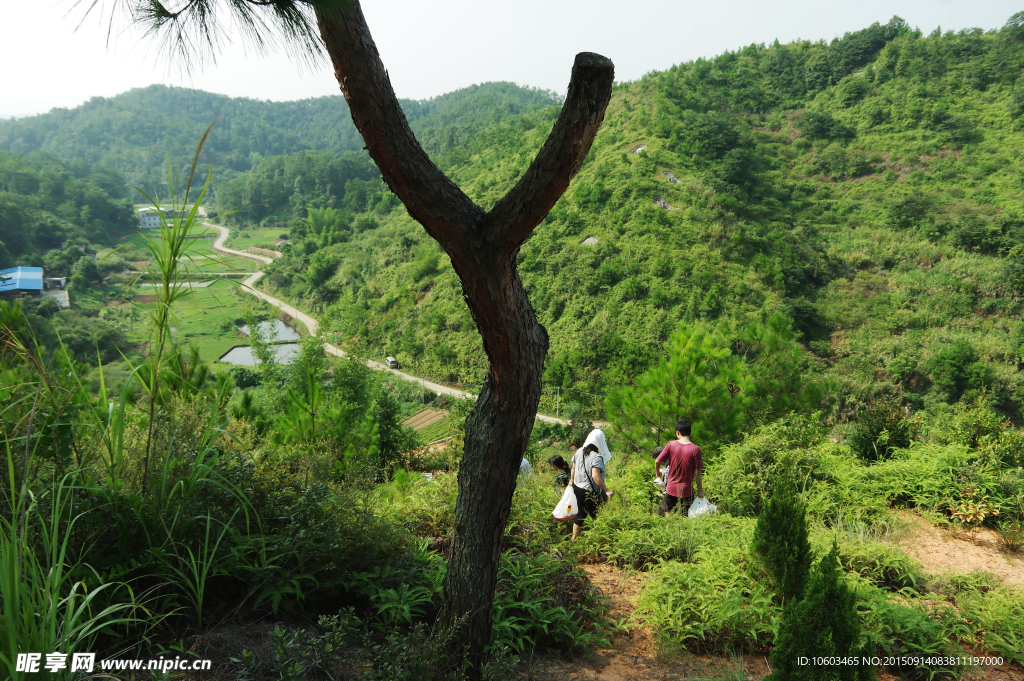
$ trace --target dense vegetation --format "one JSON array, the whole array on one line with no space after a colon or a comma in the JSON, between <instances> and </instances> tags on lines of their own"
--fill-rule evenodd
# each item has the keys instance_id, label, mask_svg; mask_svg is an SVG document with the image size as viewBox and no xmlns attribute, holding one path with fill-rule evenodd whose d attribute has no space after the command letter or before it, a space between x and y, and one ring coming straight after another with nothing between
<instances>
[{"instance_id":1,"label":"dense vegetation","mask_svg":"<svg viewBox=\"0 0 1024 681\"><path fill-rule=\"evenodd\" d=\"M89 244L109 244L139 226L127 196L122 178L114 171L79 160L62 161L52 154L36 153L26 157L0 150L0 267L9 267L15 264L43 266L43 252L62 248L62 243ZM60 272L55 276L69 276L71 272Z\"/></svg>"},{"instance_id":2,"label":"dense vegetation","mask_svg":"<svg viewBox=\"0 0 1024 681\"><path fill-rule=\"evenodd\" d=\"M24 322L34 329L41 346L54 350L63 342L68 353L79 361L95 364L98 356L110 361L131 350L122 330L101 317L102 311L121 298L120 286L103 284L105 278L124 269L126 263L116 256L97 261L95 247L111 245L138 227L138 220L119 175L113 171L78 160L63 161L48 153L37 152L24 156L0 150L0 268L18 265L45 266L47 276L68 278L75 304L73 309L61 310L56 300L48 298L26 298L22 306Z\"/></svg>"},{"instance_id":3,"label":"dense vegetation","mask_svg":"<svg viewBox=\"0 0 1024 681\"><path fill-rule=\"evenodd\" d=\"M520 252L520 270L538 314L551 335L544 408L554 410L555 386L600 417L608 386L629 384L655 364L673 330L698 320L731 319L745 326L778 311L791 319L805 350L803 370L832 384L837 415L849 418L888 394L919 409L985 393L1007 414L1016 414L1024 400L1020 370L1024 328L1019 321L1024 267L1021 176L1024 44L1017 19L1000 31L969 30L923 36L897 18L827 43L755 45L711 59L679 65L617 88L590 158L568 192ZM421 374L476 385L485 366L478 340L447 259L395 203L381 198L360 214L347 207L329 220L296 215L291 250L271 268L270 286L319 309L341 309L352 348L369 355L393 355ZM436 161L475 199L487 208L510 187L534 156L558 112L554 106L525 113L485 130L456 151L435 154Z\"/></svg>"},{"instance_id":4,"label":"dense vegetation","mask_svg":"<svg viewBox=\"0 0 1024 681\"><path fill-rule=\"evenodd\" d=\"M1021 184L1024 13L1000 31L921 36L898 19L825 43L759 46L671 69L619 87L594 151L572 188L519 254L522 274L553 343L546 374L575 420L567 426L538 421L526 453L536 472L518 483L504 542L485 679L506 679L553 651L575 654L638 625L656 631L659 654L769 652L776 678L869 678L871 669L808 668L793 659L810 653L944 660L890 667L913 680L961 678L965 648L1024 665L1024 591L984 572L931 574L907 553L919 522L934 522L959 542L986 532L1010 555L1024 546L1024 433L1011 422L1021 407ZM218 190L218 203L263 228L287 221L286 255L269 267L269 287L318 312L326 336L305 336L293 364L279 365L258 324L267 308L237 304L259 366L227 370L181 342L196 320L234 332L230 307L188 308L231 295L185 286L198 269L231 265L199 245L200 218L178 216L156 236L132 238L121 253L160 283L124 306L113 296L123 261L86 258L76 245L44 255L48 268L71 275L84 322L120 335L106 341L72 332L66 315L34 300L0 303L0 436L5 446L0 497L0 667L21 681L15 654L26 651L97 652L103 657L214 657L223 673L249 679L460 679L450 656L452 631L430 630L441 602L469 401L456 401L428 438L445 444L421 451L400 417L424 402L419 389L350 358L325 357L323 345L336 328L363 355L394 354L415 371L475 384L484 366L478 340L447 259L388 193L357 150L301 150L260 161ZM558 111L554 106L500 112L497 124L467 96L430 112L456 134L429 142L436 160L486 207L525 169ZM609 416L611 499L576 543L550 513L560 495L542 462L581 439L596 414ZM659 517L649 447L664 442L677 416L690 416L706 462L704 485L720 512L707 518ZM592 560L646 573L632 621L612 622L578 564ZM34 155L6 155L14 177L58 177L73 192L94 173ZM118 235L68 218L68 236L93 241ZM15 199L45 215L50 195L36 187ZM111 367L135 327L148 338ZM45 242L28 242L18 258L40 258Z\"/></svg>"},{"instance_id":5,"label":"dense vegetation","mask_svg":"<svg viewBox=\"0 0 1024 681\"><path fill-rule=\"evenodd\" d=\"M219 120L205 148L204 162L212 162L219 181L259 165L261 157L310 150L357 151L364 147L341 95L290 102L273 102L229 97L189 89L154 85L109 98L97 97L75 109L55 109L47 114L0 122L0 149L26 154L36 150L46 151L65 159L79 159L117 169L131 185L145 189L156 188L166 195L168 155L189 153L212 120ZM554 101L553 94L506 83L476 85L424 101L401 100L413 128L432 152L444 153L479 130L508 116Z\"/></svg>"},{"instance_id":6,"label":"dense vegetation","mask_svg":"<svg viewBox=\"0 0 1024 681\"><path fill-rule=\"evenodd\" d=\"M216 193L219 205L241 207L240 212L229 215L226 219L229 223L275 222L286 226L297 216L306 217L308 209L337 208L345 211L345 223L351 223L353 213L361 213L374 206L368 200L375 202L383 187L378 169L364 152L301 151L294 154L263 158L255 168L219 186Z\"/></svg>"},{"instance_id":7,"label":"dense vegetation","mask_svg":"<svg viewBox=\"0 0 1024 681\"><path fill-rule=\"evenodd\" d=\"M436 615L445 563L443 547L456 492L457 447L470 403L455 405L452 446L429 459L435 484L425 489L394 458L412 445L412 433L399 424L401 404L421 397L418 389L351 359L327 362L321 337L305 337L295 363L276 365L266 342L253 332L253 351L265 361L255 370L223 371L202 361L198 348L176 345L169 327L178 300L189 295L187 287L154 288L147 357L128 361L130 371L90 370L61 347L54 351L39 345L21 303L0 302L0 397L5 406L0 421L7 471L0 494L0 666L13 679L34 678L15 666L17 654L24 651L99 652L99 657L157 657L170 649L182 654L224 618L270 616L277 622L263 646L231 647L232 660L210 650L220 668L245 678L393 679L462 677L447 655L450 634L424 628ZM495 606L495 634L485 679L504 679L517 654L534 645L581 649L601 639L599 600L572 562L549 552L559 532L535 533L532 521L510 531ZM177 224L163 240L149 243L162 282L178 283L188 277L181 256L190 238ZM540 517L545 500L523 493L517 517ZM316 626L295 627L296 618L318 616ZM243 313L251 328L258 328L256 311Z\"/></svg>"}]
</instances>

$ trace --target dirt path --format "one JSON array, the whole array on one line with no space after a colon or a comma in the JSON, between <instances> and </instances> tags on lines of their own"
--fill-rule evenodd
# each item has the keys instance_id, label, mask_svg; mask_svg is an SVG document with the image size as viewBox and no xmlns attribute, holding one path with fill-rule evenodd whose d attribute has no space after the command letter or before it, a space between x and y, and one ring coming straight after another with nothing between
<instances>
[{"instance_id":1,"label":"dirt path","mask_svg":"<svg viewBox=\"0 0 1024 681\"><path fill-rule=\"evenodd\" d=\"M980 571L991 573L1001 578L1004 584L1024 584L1024 552L1019 551L1012 555L999 550L999 539L995 532L985 529L979 531L974 541L967 537L955 535L948 530L936 527L920 516L906 511L900 516L913 527L901 548L921 563L927 573L937 576L954 572L965 573Z\"/></svg>"}]
</instances>

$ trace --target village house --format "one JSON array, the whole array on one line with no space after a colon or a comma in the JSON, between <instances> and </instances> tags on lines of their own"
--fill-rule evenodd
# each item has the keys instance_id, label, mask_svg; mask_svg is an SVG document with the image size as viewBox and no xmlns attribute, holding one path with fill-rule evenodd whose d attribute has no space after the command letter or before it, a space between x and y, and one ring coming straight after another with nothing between
<instances>
[{"instance_id":1,"label":"village house","mask_svg":"<svg viewBox=\"0 0 1024 681\"><path fill-rule=\"evenodd\" d=\"M140 229L156 229L161 227L161 218L160 211L153 209L140 210ZM166 208L163 212L163 217L169 220L173 219L175 211Z\"/></svg>"}]
</instances>

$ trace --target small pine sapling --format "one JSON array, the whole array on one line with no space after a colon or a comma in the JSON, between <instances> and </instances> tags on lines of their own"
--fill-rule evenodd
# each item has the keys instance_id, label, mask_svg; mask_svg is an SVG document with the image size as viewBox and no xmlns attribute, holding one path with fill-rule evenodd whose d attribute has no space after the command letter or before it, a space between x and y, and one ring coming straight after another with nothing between
<instances>
[{"instance_id":1,"label":"small pine sapling","mask_svg":"<svg viewBox=\"0 0 1024 681\"><path fill-rule=\"evenodd\" d=\"M800 664L802 658L856 659L859 663L865 657L872 657L868 641L860 644L861 628L856 610L856 593L845 583L839 566L838 547L834 544L832 549L817 565L810 576L802 599L790 603L784 611L770 658L773 670L769 681L867 681L875 676L872 665L828 665Z\"/></svg>"},{"instance_id":2,"label":"small pine sapling","mask_svg":"<svg viewBox=\"0 0 1024 681\"><path fill-rule=\"evenodd\" d=\"M764 506L756 524L751 545L751 552L754 564L759 571L767 575L783 605L797 600L803 592L812 560L804 505L797 500L793 491L785 486L781 486L776 489L768 503Z\"/></svg>"}]
</instances>

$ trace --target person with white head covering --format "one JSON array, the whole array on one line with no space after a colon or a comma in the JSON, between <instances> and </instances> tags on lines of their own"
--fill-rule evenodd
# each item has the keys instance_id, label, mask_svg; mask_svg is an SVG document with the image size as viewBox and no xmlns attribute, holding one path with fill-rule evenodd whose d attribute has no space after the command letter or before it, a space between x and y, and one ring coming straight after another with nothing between
<instances>
[{"instance_id":1,"label":"person with white head covering","mask_svg":"<svg viewBox=\"0 0 1024 681\"><path fill-rule=\"evenodd\" d=\"M605 434L601 429L595 429L590 432L583 445L593 444L597 446L598 450L606 464L612 459L612 455L608 447Z\"/></svg>"},{"instance_id":2,"label":"person with white head covering","mask_svg":"<svg viewBox=\"0 0 1024 681\"><path fill-rule=\"evenodd\" d=\"M598 506L615 493L607 487L604 477L607 460L611 458L604 434L600 429L595 429L588 437L583 447L577 450L572 459L572 474L570 480L576 496L579 510L573 525L573 539L578 538L586 517L596 517Z\"/></svg>"}]
</instances>

